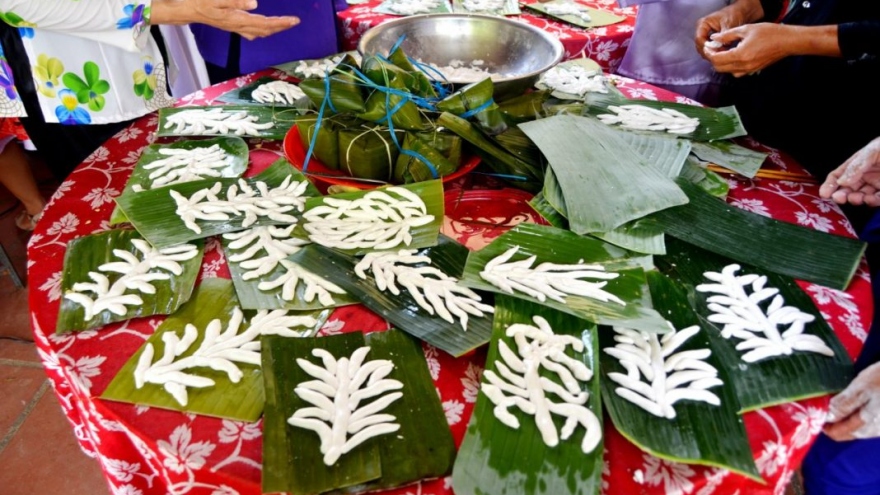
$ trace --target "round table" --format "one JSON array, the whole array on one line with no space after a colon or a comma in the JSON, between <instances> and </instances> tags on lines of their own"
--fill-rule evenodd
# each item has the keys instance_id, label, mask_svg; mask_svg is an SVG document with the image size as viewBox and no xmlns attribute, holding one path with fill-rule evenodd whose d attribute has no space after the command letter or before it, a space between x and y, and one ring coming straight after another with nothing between
<instances>
[{"instance_id":1,"label":"round table","mask_svg":"<svg viewBox=\"0 0 880 495\"><path fill-rule=\"evenodd\" d=\"M579 58L589 58L595 60L608 72L614 72L623 58L635 25L636 7L617 8L617 0L577 0L588 7L606 10L625 17L623 21L611 25L587 29L550 19L523 9L522 15L508 17L540 28L558 38L564 47L564 60ZM369 0L364 3L351 6L337 14L343 50L355 50L362 35L371 28L381 23L399 17L375 12L373 9L381 4L383 0ZM535 3L539 0L525 0L520 3Z\"/></svg>"},{"instance_id":2,"label":"round table","mask_svg":"<svg viewBox=\"0 0 880 495\"><path fill-rule=\"evenodd\" d=\"M142 118L107 142L75 170L53 196L29 244L29 298L33 331L40 357L64 411L84 452L99 462L114 494L139 495L159 494L252 495L260 493L261 453L261 423L244 423L96 399L118 371L154 331L164 317L147 317L80 333L58 335L54 333L59 304L61 274L66 244L74 238L110 229L107 220L144 146L153 141L158 117L154 114ZM764 486L724 470L667 462L641 452L615 431L609 420L606 424L605 494L780 494L823 425L828 397L791 403L746 414L745 423L757 465L768 483ZM729 203L754 212L840 235L852 235L848 222L834 204L819 198L816 183L730 179ZM455 440L460 443L477 396L486 349L458 359L425 345L424 350ZM873 312L869 276L864 263L846 292L804 283L802 287L811 296L853 357L860 351ZM323 335L353 330L385 330L388 324L359 305L337 309L322 329ZM283 73L266 71L226 82L183 98L178 105L207 105L222 93L265 76L285 78ZM446 231L474 248L486 244L506 228L474 229L471 222L446 221ZM230 277L217 241L208 243L200 277ZM675 95L628 79L616 78L622 91L631 97L673 99ZM462 191L493 190L504 186L469 175L449 184L447 195ZM452 494L448 478L422 483L384 493ZM282 142L251 140L250 146L266 152L251 152L254 167L276 159ZM522 207L515 213L477 213L509 226L535 217ZM771 166L800 172L802 168L784 155L769 149ZM746 141L749 146L765 150L759 144Z\"/></svg>"}]
</instances>

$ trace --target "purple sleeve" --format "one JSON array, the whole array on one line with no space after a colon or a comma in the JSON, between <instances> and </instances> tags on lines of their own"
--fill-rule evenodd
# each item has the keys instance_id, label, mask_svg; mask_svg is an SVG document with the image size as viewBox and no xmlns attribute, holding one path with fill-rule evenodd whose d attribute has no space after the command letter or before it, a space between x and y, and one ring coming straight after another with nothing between
<instances>
[{"instance_id":1,"label":"purple sleeve","mask_svg":"<svg viewBox=\"0 0 880 495\"><path fill-rule=\"evenodd\" d=\"M669 0L617 0L619 7L623 8L640 5L642 4L653 3L668 1Z\"/></svg>"}]
</instances>

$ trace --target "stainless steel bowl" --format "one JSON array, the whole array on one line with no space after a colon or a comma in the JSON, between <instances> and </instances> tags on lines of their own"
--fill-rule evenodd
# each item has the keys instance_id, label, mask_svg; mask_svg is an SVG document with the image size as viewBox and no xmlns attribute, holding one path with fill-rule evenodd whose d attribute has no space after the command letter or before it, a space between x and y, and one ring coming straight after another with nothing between
<instances>
[{"instance_id":1,"label":"stainless steel bowl","mask_svg":"<svg viewBox=\"0 0 880 495\"><path fill-rule=\"evenodd\" d=\"M563 58L564 50L559 40L539 28L517 21L498 16L471 14L427 14L398 18L373 27L364 34L359 43L358 50L362 55L387 54L401 36L406 36L401 47L409 57L437 67L446 67L455 60L462 61L467 65L477 60L483 60L482 67L494 74L505 74L505 79L494 81L496 99L520 94L535 83L541 74L558 63ZM449 80L457 85L474 81Z\"/></svg>"}]
</instances>

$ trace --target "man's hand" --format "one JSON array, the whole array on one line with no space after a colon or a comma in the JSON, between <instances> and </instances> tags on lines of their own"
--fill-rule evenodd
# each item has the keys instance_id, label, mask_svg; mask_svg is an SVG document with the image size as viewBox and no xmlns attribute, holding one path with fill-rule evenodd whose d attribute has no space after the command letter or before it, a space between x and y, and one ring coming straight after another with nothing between
<instances>
[{"instance_id":1,"label":"man's hand","mask_svg":"<svg viewBox=\"0 0 880 495\"><path fill-rule=\"evenodd\" d=\"M876 138L857 152L836 169L830 173L820 188L820 196L827 199L829 198L840 204L866 205L874 207L880 206L880 163L880 138Z\"/></svg>"},{"instance_id":2,"label":"man's hand","mask_svg":"<svg viewBox=\"0 0 880 495\"><path fill-rule=\"evenodd\" d=\"M702 18L698 20L696 28L695 41L697 52L706 57L705 50L706 44L713 34L737 27L760 20L763 16L763 9L759 0L738 0L732 4Z\"/></svg>"},{"instance_id":3,"label":"man's hand","mask_svg":"<svg viewBox=\"0 0 880 495\"><path fill-rule=\"evenodd\" d=\"M745 25L718 32L710 36L710 40L730 49L715 51L704 50L704 57L710 61L717 72L724 73L730 73L738 77L756 72L791 54L789 46L790 37L793 35L791 26L769 23L758 23Z\"/></svg>"},{"instance_id":4,"label":"man's hand","mask_svg":"<svg viewBox=\"0 0 880 495\"><path fill-rule=\"evenodd\" d=\"M837 441L880 437L880 363L876 363L861 372L843 392L832 398L824 430L828 436Z\"/></svg>"},{"instance_id":5,"label":"man's hand","mask_svg":"<svg viewBox=\"0 0 880 495\"><path fill-rule=\"evenodd\" d=\"M154 0L151 9L151 24L180 24L199 23L206 24L227 31L237 33L248 40L271 35L299 24L299 18L292 16L280 16L270 17L247 12L257 7L257 0Z\"/></svg>"}]
</instances>

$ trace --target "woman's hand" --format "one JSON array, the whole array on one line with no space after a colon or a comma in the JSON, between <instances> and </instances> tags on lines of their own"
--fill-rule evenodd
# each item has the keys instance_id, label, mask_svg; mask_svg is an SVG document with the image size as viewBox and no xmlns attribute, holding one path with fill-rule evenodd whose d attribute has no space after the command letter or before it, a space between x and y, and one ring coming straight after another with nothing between
<instances>
[{"instance_id":1,"label":"woman's hand","mask_svg":"<svg viewBox=\"0 0 880 495\"><path fill-rule=\"evenodd\" d=\"M265 16L247 12L257 7L257 0L154 0L151 9L151 24L180 24L199 23L206 24L227 31L237 33L248 40L268 36L290 28L299 24L300 20L294 16Z\"/></svg>"},{"instance_id":2,"label":"woman's hand","mask_svg":"<svg viewBox=\"0 0 880 495\"><path fill-rule=\"evenodd\" d=\"M831 199L840 204L866 205L874 207L880 206L880 163L880 138L876 138L849 158L845 162L830 173L820 188L820 196L827 199Z\"/></svg>"},{"instance_id":3,"label":"woman's hand","mask_svg":"<svg viewBox=\"0 0 880 495\"><path fill-rule=\"evenodd\" d=\"M710 41L711 35L760 20L763 16L763 8L759 0L738 0L732 4L702 18L698 20L696 28L695 41L697 52L706 57L705 49L706 43Z\"/></svg>"},{"instance_id":4,"label":"woman's hand","mask_svg":"<svg viewBox=\"0 0 880 495\"><path fill-rule=\"evenodd\" d=\"M837 441L880 437L880 363L876 363L861 372L850 384L847 388L832 399L824 430L827 435Z\"/></svg>"}]
</instances>

